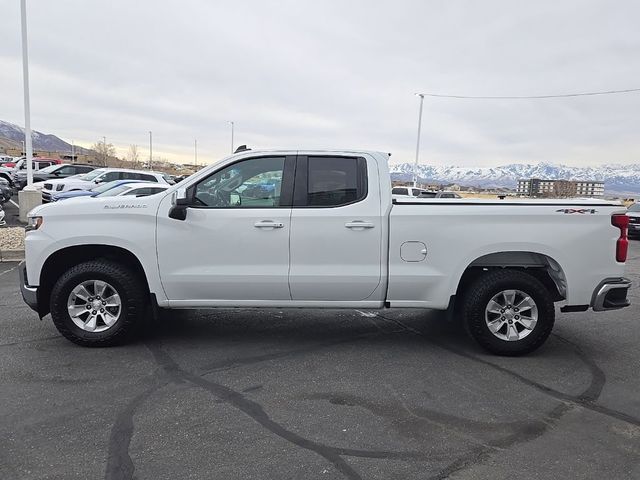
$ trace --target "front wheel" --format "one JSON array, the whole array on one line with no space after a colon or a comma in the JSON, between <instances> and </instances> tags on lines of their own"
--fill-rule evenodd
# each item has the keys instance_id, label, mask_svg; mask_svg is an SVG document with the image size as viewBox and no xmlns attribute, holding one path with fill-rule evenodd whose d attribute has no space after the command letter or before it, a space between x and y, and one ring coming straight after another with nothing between
<instances>
[{"instance_id":1,"label":"front wheel","mask_svg":"<svg viewBox=\"0 0 640 480\"><path fill-rule=\"evenodd\" d=\"M497 355L517 356L529 353L540 347L551 333L555 319L555 311L552 297L544 285L537 278L518 270L501 269L487 272L470 285L463 302L463 312L466 324L471 335L483 348Z\"/></svg>"},{"instance_id":2,"label":"front wheel","mask_svg":"<svg viewBox=\"0 0 640 480\"><path fill-rule=\"evenodd\" d=\"M79 345L91 347L110 346L122 343L129 339L143 319L146 305L146 296L141 280L137 274L121 264L106 260L93 260L76 265L63 274L54 285L51 295L51 316L58 331L67 339Z\"/></svg>"}]
</instances>

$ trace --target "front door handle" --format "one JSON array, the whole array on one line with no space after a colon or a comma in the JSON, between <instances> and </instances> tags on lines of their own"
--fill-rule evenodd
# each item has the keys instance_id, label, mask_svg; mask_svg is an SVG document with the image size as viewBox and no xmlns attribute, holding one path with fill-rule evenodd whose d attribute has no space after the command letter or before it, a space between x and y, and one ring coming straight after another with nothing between
<instances>
[{"instance_id":1,"label":"front door handle","mask_svg":"<svg viewBox=\"0 0 640 480\"><path fill-rule=\"evenodd\" d=\"M346 228L355 229L360 228L365 229L374 228L374 224L372 223L361 221L354 221L352 222L347 222L345 225Z\"/></svg>"},{"instance_id":2,"label":"front door handle","mask_svg":"<svg viewBox=\"0 0 640 480\"><path fill-rule=\"evenodd\" d=\"M264 221L256 222L253 227L260 228L282 228L284 227L284 223L269 221L271 220L266 220Z\"/></svg>"}]
</instances>

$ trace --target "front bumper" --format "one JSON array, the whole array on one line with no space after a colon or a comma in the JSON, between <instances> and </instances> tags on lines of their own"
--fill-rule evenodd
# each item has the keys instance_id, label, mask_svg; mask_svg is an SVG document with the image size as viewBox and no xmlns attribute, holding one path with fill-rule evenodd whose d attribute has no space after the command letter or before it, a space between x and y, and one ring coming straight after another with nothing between
<instances>
[{"instance_id":1,"label":"front bumper","mask_svg":"<svg viewBox=\"0 0 640 480\"><path fill-rule=\"evenodd\" d=\"M631 285L631 281L626 278L620 277L618 278L610 278L602 281L594 291L591 305L594 311L603 311L619 309L629 306L630 302L627 297L628 290Z\"/></svg>"},{"instance_id":2,"label":"front bumper","mask_svg":"<svg viewBox=\"0 0 640 480\"><path fill-rule=\"evenodd\" d=\"M38 288L30 286L29 287L26 272L26 265L22 264L19 269L20 285L21 293L24 301L31 309L39 313L38 304Z\"/></svg>"}]
</instances>

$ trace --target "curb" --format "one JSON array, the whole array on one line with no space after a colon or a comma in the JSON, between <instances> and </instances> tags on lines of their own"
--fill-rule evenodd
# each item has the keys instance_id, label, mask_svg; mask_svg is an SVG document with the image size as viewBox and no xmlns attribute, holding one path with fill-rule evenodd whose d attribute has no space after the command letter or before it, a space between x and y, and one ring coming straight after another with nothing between
<instances>
[{"instance_id":1,"label":"curb","mask_svg":"<svg viewBox=\"0 0 640 480\"><path fill-rule=\"evenodd\" d=\"M18 249L16 250L0 250L0 262L6 262L10 261L12 262L17 261L21 261L25 260L25 253L24 249Z\"/></svg>"}]
</instances>

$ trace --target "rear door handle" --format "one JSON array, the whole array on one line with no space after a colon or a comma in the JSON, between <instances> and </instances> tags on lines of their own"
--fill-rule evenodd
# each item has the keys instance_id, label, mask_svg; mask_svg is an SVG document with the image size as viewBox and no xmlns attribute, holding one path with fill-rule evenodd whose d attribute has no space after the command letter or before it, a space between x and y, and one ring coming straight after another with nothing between
<instances>
[{"instance_id":1,"label":"rear door handle","mask_svg":"<svg viewBox=\"0 0 640 480\"><path fill-rule=\"evenodd\" d=\"M347 228L354 229L360 228L365 229L374 228L374 224L372 223L361 221L352 221L354 222L349 222L345 223L345 227Z\"/></svg>"},{"instance_id":2,"label":"rear door handle","mask_svg":"<svg viewBox=\"0 0 640 480\"><path fill-rule=\"evenodd\" d=\"M266 220L264 221L256 222L253 227L260 228L282 228L284 227L284 223L269 221L271 220Z\"/></svg>"}]
</instances>

